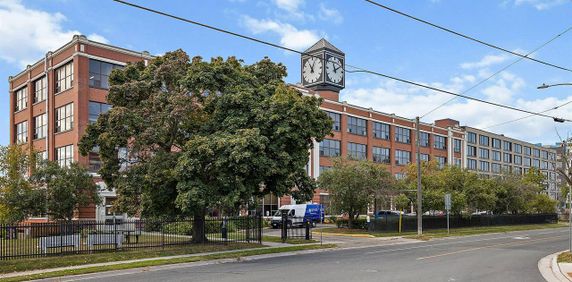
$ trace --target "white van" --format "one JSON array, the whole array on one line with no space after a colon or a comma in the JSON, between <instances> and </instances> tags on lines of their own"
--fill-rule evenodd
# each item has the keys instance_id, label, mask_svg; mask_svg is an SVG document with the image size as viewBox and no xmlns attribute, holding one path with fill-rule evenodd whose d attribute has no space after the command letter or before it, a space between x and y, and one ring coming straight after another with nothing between
<instances>
[{"instance_id":1,"label":"white van","mask_svg":"<svg viewBox=\"0 0 572 282\"><path fill-rule=\"evenodd\" d=\"M323 216L323 210L321 204L298 204L294 205L285 205L279 208L272 218L271 222L272 228L277 228L281 226L282 222L282 216L283 212L288 212L288 221L287 223L289 227L294 226L301 226L307 221L311 222L312 226L314 226L322 220Z\"/></svg>"}]
</instances>

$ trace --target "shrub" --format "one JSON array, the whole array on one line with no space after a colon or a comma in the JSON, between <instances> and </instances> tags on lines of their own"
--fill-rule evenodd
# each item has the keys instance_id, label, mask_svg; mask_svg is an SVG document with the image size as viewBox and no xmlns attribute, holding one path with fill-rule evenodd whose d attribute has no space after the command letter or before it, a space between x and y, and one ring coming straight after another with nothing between
<instances>
[{"instance_id":1,"label":"shrub","mask_svg":"<svg viewBox=\"0 0 572 282\"><path fill-rule=\"evenodd\" d=\"M368 230L368 224L366 219L362 218L359 218L353 221L353 229L359 229ZM338 228L349 228L349 223L347 219L343 219L339 218L336 220L336 224Z\"/></svg>"},{"instance_id":2,"label":"shrub","mask_svg":"<svg viewBox=\"0 0 572 282\"><path fill-rule=\"evenodd\" d=\"M173 223L168 223L163 226L163 232L167 234L187 235L191 235L193 226L191 222L171 222Z\"/></svg>"}]
</instances>

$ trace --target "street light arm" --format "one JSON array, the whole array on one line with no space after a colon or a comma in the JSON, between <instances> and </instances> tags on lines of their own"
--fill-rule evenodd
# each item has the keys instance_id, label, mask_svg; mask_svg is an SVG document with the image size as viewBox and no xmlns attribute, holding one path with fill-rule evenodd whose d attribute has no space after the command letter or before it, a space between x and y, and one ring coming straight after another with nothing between
<instances>
[{"instance_id":1,"label":"street light arm","mask_svg":"<svg viewBox=\"0 0 572 282\"><path fill-rule=\"evenodd\" d=\"M545 89L550 87L559 86L572 86L572 83L563 83L551 84L547 84L543 83L543 84L537 87L537 89Z\"/></svg>"}]
</instances>

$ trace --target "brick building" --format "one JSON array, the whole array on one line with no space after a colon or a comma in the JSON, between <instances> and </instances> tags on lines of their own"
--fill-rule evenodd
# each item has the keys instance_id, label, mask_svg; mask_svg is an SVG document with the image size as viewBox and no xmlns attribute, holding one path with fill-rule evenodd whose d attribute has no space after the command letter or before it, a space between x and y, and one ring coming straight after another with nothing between
<instances>
[{"instance_id":1,"label":"brick building","mask_svg":"<svg viewBox=\"0 0 572 282\"><path fill-rule=\"evenodd\" d=\"M100 188L100 193L104 200L103 206L80 208L76 218L103 219L110 215L109 208L116 196L114 191L108 190L97 174L100 164L96 151L84 157L79 154L77 145L88 124L96 120L99 114L111 108L106 102L108 90L108 76L113 68L120 68L129 62L142 61L146 62L152 58L148 52L137 52L88 40L85 36L74 36L71 41L55 51L47 53L45 57L9 79L10 103L10 143L33 147L43 158L56 161L63 165L76 161L89 168ZM390 172L398 178L402 178L405 165L416 161L415 146L415 120L339 101L340 92L345 86L344 60L346 54L323 39L307 50L301 61L301 84L291 85L305 95L316 95L325 99L321 107L333 120L332 136L319 143L315 142L306 168L310 176L318 178L321 172L332 167L332 157L349 155L357 159L366 159L386 165ZM517 151L516 146L530 147L532 151L531 165L535 167L537 158L539 167L550 177L554 171L551 167L545 168L544 163L553 164L553 150L477 129L459 125L458 120L444 119L420 124L421 160L435 160L441 165L454 165L471 169L473 161L490 162L483 157L473 156L473 133L482 136L489 136L490 145L479 144L474 150L481 151L490 146L489 159L497 148L496 141L511 142L511 161L497 161L501 167L509 167L513 171L525 171L529 166L513 163L519 157L526 158L526 153ZM261 202L265 214L271 214L282 205L294 202L292 198L267 195ZM312 201L328 205L329 197L328 191L318 190ZM491 160L488 171L475 169L481 174L496 175L496 159ZM503 154L509 153L507 149L502 149ZM536 148L540 155L536 158Z\"/></svg>"},{"instance_id":2,"label":"brick building","mask_svg":"<svg viewBox=\"0 0 572 282\"><path fill-rule=\"evenodd\" d=\"M113 68L123 67L128 62L147 60L153 58L146 52L136 52L88 40L85 36L75 35L71 41L55 51L48 52L45 57L18 74L9 78L10 106L10 143L33 147L42 158L56 161L62 165L75 161L89 168L98 184L102 187L106 187L98 178L97 172L100 162L96 152L84 157L79 154L77 145L88 124L96 120L99 114L109 109L106 100L108 89L108 76ZM105 202L102 207L82 207L77 214L77 218L94 218L98 215L105 216L106 211L105 207L110 205L115 195L105 189L100 189Z\"/></svg>"}]
</instances>

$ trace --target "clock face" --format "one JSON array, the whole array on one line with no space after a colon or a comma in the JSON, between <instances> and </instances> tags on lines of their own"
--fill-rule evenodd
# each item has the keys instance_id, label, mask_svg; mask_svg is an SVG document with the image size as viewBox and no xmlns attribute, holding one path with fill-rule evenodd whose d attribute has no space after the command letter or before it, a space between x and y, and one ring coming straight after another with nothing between
<instances>
[{"instance_id":1,"label":"clock face","mask_svg":"<svg viewBox=\"0 0 572 282\"><path fill-rule=\"evenodd\" d=\"M339 84L340 84L343 78L344 73L344 69L342 61L339 58L331 56L327 59L326 66L326 72L328 80L334 83Z\"/></svg>"},{"instance_id":2,"label":"clock face","mask_svg":"<svg viewBox=\"0 0 572 282\"><path fill-rule=\"evenodd\" d=\"M323 65L321 59L316 57L310 57L305 63L303 67L303 76L304 80L308 83L313 83L317 82L320 77L322 73L322 69Z\"/></svg>"}]
</instances>

